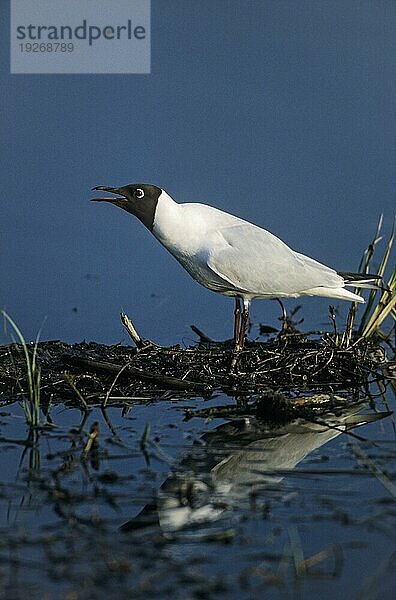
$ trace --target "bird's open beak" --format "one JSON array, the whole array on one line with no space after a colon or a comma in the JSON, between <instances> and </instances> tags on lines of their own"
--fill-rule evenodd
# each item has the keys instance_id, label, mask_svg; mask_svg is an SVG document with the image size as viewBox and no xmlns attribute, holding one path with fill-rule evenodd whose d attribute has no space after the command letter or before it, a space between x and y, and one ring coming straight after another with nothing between
<instances>
[{"instance_id":1,"label":"bird's open beak","mask_svg":"<svg viewBox=\"0 0 396 600\"><path fill-rule=\"evenodd\" d=\"M117 202L121 202L124 200L126 201L127 199L124 194L120 192L119 188L115 188L106 186L96 186L91 189L94 190L101 190L111 192L120 196L116 197L102 197L92 198L91 201L98 201L114 203Z\"/></svg>"}]
</instances>

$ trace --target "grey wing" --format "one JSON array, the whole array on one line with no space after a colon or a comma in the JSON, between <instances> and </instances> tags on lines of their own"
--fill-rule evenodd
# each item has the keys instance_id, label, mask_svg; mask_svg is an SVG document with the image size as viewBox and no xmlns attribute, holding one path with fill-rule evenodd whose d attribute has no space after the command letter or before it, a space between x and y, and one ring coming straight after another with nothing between
<instances>
[{"instance_id":1,"label":"grey wing","mask_svg":"<svg viewBox=\"0 0 396 600\"><path fill-rule=\"evenodd\" d=\"M221 228L219 232L221 238L208 255L207 265L214 273L233 286L234 290L261 296L298 294L307 290L321 286L338 288L343 285L343 280L335 271L301 254L296 253L270 232L248 223Z\"/></svg>"}]
</instances>

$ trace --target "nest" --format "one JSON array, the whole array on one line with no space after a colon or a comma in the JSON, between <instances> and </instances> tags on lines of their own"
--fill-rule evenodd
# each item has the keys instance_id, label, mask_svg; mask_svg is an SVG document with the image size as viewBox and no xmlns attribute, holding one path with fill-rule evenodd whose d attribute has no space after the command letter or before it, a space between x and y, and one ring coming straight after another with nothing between
<instances>
[{"instance_id":1,"label":"nest","mask_svg":"<svg viewBox=\"0 0 396 600\"><path fill-rule=\"evenodd\" d=\"M63 342L53 341L39 343L37 356L41 371L41 394L43 403L66 402L78 403L82 395L86 403L121 405L136 402L151 402L163 399L199 396L209 399L220 392L234 399L231 406L222 406L187 414L187 416L227 416L247 413L261 416L296 417L315 411L322 411L361 401L362 395L366 396L371 382L386 382L384 371L391 366L382 347L362 339L343 349L332 334L311 335L295 332L264 342L248 342L238 357L237 371L231 374L232 342L204 342L184 349L179 346L163 347L139 339L138 347L84 343L70 345ZM0 347L0 393L3 403L13 401L25 393L26 367L23 352L18 344Z\"/></svg>"}]
</instances>

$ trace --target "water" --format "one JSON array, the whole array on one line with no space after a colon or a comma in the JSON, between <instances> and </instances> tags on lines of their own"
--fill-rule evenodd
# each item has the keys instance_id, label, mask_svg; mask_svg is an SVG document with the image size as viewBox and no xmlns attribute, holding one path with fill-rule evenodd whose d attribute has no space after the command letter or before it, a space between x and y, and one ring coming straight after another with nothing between
<instances>
[{"instance_id":1,"label":"water","mask_svg":"<svg viewBox=\"0 0 396 600\"><path fill-rule=\"evenodd\" d=\"M354 271L383 211L385 234L381 253L393 222L395 179L395 21L390 3L201 1L152 2L152 75L11 76L8 63L9 12L0 10L0 81L3 94L0 243L0 309L6 309L30 341L42 327L41 339L129 343L118 316L121 307L129 314L141 335L161 344L187 345L196 340L191 323L219 341L231 337L233 303L198 286L136 220L113 207L90 204L90 187L145 181L162 186L180 202L205 202L267 228L298 251L343 271ZM236 427L240 434L231 435L224 420L184 420L183 406L198 408L209 404L200 398L107 409L107 421L98 407L93 409L85 423L79 411L68 405L52 406L54 425L30 440L19 405L1 407L0 458L0 595L5 598L97 598L106 597L211 598L391 598L391 572L394 567L394 421L392 415L350 431L363 439L336 431L312 432L303 423L282 434L252 422ZM303 299L304 330L329 328L326 299ZM251 340L258 335L260 321L277 328L280 312L276 302L253 302ZM90 429L95 420L101 426L98 452L83 455ZM338 305L340 329L348 306ZM10 343L9 332L0 329L0 343ZM151 425L146 446L140 444L147 423ZM380 399L369 411L389 409ZM181 504L186 510L170 509L171 502ZM156 499L157 509L144 509Z\"/></svg>"},{"instance_id":2,"label":"water","mask_svg":"<svg viewBox=\"0 0 396 600\"><path fill-rule=\"evenodd\" d=\"M78 410L60 405L51 409L54 426L42 429L35 439L28 439L21 408L16 404L1 409L1 537L0 548L2 597L9 598L107 597L210 598L296 597L317 598L347 597L393 598L396 551L394 542L396 485L390 465L395 456L395 420L381 400L372 409L351 409L337 416L328 416L322 425L298 421L272 431L265 423L252 420L222 421L184 420L184 409L208 406L201 398L191 398L185 401L161 401L148 405L109 408L106 413L95 407L84 422ZM93 422L99 422L99 445L88 453L84 451ZM142 444L142 432L150 424L147 440ZM218 398L214 402L229 402L233 399Z\"/></svg>"},{"instance_id":3,"label":"water","mask_svg":"<svg viewBox=\"0 0 396 600\"><path fill-rule=\"evenodd\" d=\"M189 325L193 322L217 340L232 336L232 302L200 288L133 217L114 207L90 204L94 184L115 185L148 181L164 188L179 202L205 202L267 228L296 250L339 270L352 271L357 268L363 251L371 240L380 214L384 213L384 232L390 232L394 216L395 164L395 30L394 3L312 2L257 2L200 0L199 12L194 1L152 2L152 75L10 75L8 62L9 16L6 1L0 13L0 83L3 97L1 182L4 191L0 208L0 308L6 308L28 339L34 339L45 318L42 339L83 340L113 343L127 340L117 317L121 307L127 312L143 335L166 344L192 339ZM307 329L326 319L328 301L304 300ZM253 320L274 326L280 311L274 302L253 303ZM0 331L0 341L8 344L9 338ZM117 22L116 4L109 14Z\"/></svg>"}]
</instances>

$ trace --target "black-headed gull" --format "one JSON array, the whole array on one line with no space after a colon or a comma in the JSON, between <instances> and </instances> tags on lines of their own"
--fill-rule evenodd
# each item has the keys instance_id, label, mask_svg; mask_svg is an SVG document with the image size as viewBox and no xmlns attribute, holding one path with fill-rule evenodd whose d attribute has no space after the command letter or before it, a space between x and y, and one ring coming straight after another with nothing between
<instances>
[{"instance_id":1,"label":"black-headed gull","mask_svg":"<svg viewBox=\"0 0 396 600\"><path fill-rule=\"evenodd\" d=\"M240 218L205 204L193 203L178 204L162 189L152 184L131 184L120 187L97 186L91 189L108 191L119 196L96 198L91 200L109 202L135 215L179 262L195 280L207 288L224 295L234 297L236 301L234 329L234 344L236 352L243 348L251 300L255 298L263 299L296 298L302 296L318 296L360 302L365 302L360 296L346 289L345 286L366 287L375 277L364 274L338 272L304 255L294 251L272 233ZM241 299L244 304L241 312Z\"/></svg>"}]
</instances>

